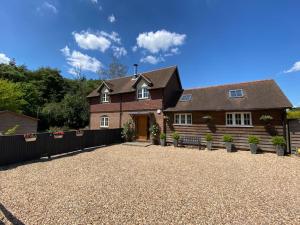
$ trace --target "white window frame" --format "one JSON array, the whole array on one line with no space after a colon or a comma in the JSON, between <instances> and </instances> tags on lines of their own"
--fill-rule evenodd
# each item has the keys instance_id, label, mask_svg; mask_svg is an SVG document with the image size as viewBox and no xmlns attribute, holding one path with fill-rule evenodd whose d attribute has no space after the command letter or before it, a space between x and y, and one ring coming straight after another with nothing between
<instances>
[{"instance_id":1,"label":"white window frame","mask_svg":"<svg viewBox=\"0 0 300 225\"><path fill-rule=\"evenodd\" d=\"M100 119L100 128L108 128L109 126L109 117L107 116L101 116Z\"/></svg>"},{"instance_id":2,"label":"white window frame","mask_svg":"<svg viewBox=\"0 0 300 225\"><path fill-rule=\"evenodd\" d=\"M109 98L108 93L102 93L101 96L101 102L104 103L108 103L109 102Z\"/></svg>"},{"instance_id":3,"label":"white window frame","mask_svg":"<svg viewBox=\"0 0 300 225\"><path fill-rule=\"evenodd\" d=\"M146 87L142 87L138 89L137 92L137 99L149 99L150 94L148 88ZM141 97L139 96L141 93Z\"/></svg>"},{"instance_id":4,"label":"white window frame","mask_svg":"<svg viewBox=\"0 0 300 225\"><path fill-rule=\"evenodd\" d=\"M252 120L252 116L251 112L227 112L225 116L225 122L226 126L231 127L253 127ZM244 117L245 119L245 114L249 114L250 115L249 120L250 124L249 125L245 125L245 121ZM236 114L240 114L241 116L241 124L236 124ZM232 124L228 124L228 122L227 118L230 113L232 116Z\"/></svg>"},{"instance_id":5,"label":"white window frame","mask_svg":"<svg viewBox=\"0 0 300 225\"><path fill-rule=\"evenodd\" d=\"M192 113L178 113L174 114L174 123L172 124L177 125L191 125L193 124ZM188 115L191 116L191 123L187 123L188 120L187 119ZM179 119L177 123L176 122L176 116L179 116ZM184 123L182 123L181 119L184 118Z\"/></svg>"},{"instance_id":6,"label":"white window frame","mask_svg":"<svg viewBox=\"0 0 300 225\"><path fill-rule=\"evenodd\" d=\"M232 98L242 98L244 96L244 92L243 89L231 89L233 90L229 90L229 97ZM238 92L236 91L241 91L241 94L243 95L239 96L233 96L231 95L233 91L234 92Z\"/></svg>"}]
</instances>

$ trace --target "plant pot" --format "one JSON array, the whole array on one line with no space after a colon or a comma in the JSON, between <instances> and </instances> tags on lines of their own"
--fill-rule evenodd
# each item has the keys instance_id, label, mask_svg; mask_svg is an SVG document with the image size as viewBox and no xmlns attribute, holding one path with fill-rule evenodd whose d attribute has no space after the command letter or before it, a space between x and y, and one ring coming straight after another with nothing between
<instances>
[{"instance_id":1,"label":"plant pot","mask_svg":"<svg viewBox=\"0 0 300 225\"><path fill-rule=\"evenodd\" d=\"M227 152L233 152L232 143L233 142L225 142L225 145Z\"/></svg>"},{"instance_id":2,"label":"plant pot","mask_svg":"<svg viewBox=\"0 0 300 225\"><path fill-rule=\"evenodd\" d=\"M210 150L211 152L212 148L212 141L207 141L206 144L207 150Z\"/></svg>"},{"instance_id":3,"label":"plant pot","mask_svg":"<svg viewBox=\"0 0 300 225\"><path fill-rule=\"evenodd\" d=\"M249 143L250 150L252 154L257 154L258 152L258 148L257 144L255 144L251 143L250 145Z\"/></svg>"},{"instance_id":4,"label":"plant pot","mask_svg":"<svg viewBox=\"0 0 300 225\"><path fill-rule=\"evenodd\" d=\"M173 140L173 143L174 147L178 147L178 140Z\"/></svg>"},{"instance_id":5,"label":"plant pot","mask_svg":"<svg viewBox=\"0 0 300 225\"><path fill-rule=\"evenodd\" d=\"M154 145L158 145L158 140L155 138L152 139L152 144Z\"/></svg>"},{"instance_id":6,"label":"plant pot","mask_svg":"<svg viewBox=\"0 0 300 225\"><path fill-rule=\"evenodd\" d=\"M26 143L27 142L31 142L36 141L37 137L32 137L30 138L25 138Z\"/></svg>"},{"instance_id":7,"label":"plant pot","mask_svg":"<svg viewBox=\"0 0 300 225\"><path fill-rule=\"evenodd\" d=\"M275 148L276 148L276 152L278 156L284 156L285 150L284 151L284 146L278 145L276 145Z\"/></svg>"},{"instance_id":8,"label":"plant pot","mask_svg":"<svg viewBox=\"0 0 300 225\"><path fill-rule=\"evenodd\" d=\"M160 139L160 145L162 146L166 146L166 139Z\"/></svg>"}]
</instances>

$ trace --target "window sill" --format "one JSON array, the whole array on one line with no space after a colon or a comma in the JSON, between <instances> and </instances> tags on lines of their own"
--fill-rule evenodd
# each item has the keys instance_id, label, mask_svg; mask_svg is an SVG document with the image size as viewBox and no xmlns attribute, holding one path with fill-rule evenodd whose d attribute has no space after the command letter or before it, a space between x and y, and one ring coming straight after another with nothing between
<instances>
[{"instance_id":1,"label":"window sill","mask_svg":"<svg viewBox=\"0 0 300 225\"><path fill-rule=\"evenodd\" d=\"M175 123L172 125L179 126L192 126L194 124L175 124Z\"/></svg>"},{"instance_id":2,"label":"window sill","mask_svg":"<svg viewBox=\"0 0 300 225\"><path fill-rule=\"evenodd\" d=\"M252 128L255 126L251 125L224 125L227 127L240 128Z\"/></svg>"}]
</instances>

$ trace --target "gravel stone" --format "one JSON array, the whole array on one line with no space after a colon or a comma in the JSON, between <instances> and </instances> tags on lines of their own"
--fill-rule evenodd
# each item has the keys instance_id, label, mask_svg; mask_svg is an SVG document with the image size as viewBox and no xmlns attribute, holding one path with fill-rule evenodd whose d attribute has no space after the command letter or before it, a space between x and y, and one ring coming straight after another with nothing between
<instances>
[{"instance_id":1,"label":"gravel stone","mask_svg":"<svg viewBox=\"0 0 300 225\"><path fill-rule=\"evenodd\" d=\"M138 147L119 145L114 145L51 160L38 161L26 164L0 168L0 202L12 215L25 224L47 225L74 224L212 224L252 224L300 224L300 213L299 209L300 201L300 157L279 157L272 153L253 155L246 151L239 151L235 153L228 153L223 149L212 151L200 151L195 149L153 146L145 147ZM9 223L0 209L0 223Z\"/></svg>"}]
</instances>

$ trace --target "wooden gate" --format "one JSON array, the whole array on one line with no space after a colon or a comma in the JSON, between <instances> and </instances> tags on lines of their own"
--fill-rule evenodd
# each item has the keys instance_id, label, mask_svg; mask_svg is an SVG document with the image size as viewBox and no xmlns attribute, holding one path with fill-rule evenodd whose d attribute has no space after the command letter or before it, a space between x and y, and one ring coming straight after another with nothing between
<instances>
[{"instance_id":1,"label":"wooden gate","mask_svg":"<svg viewBox=\"0 0 300 225\"><path fill-rule=\"evenodd\" d=\"M300 119L296 119L294 120L289 120L289 132L290 148L292 152L293 152L298 149L300 149Z\"/></svg>"}]
</instances>

